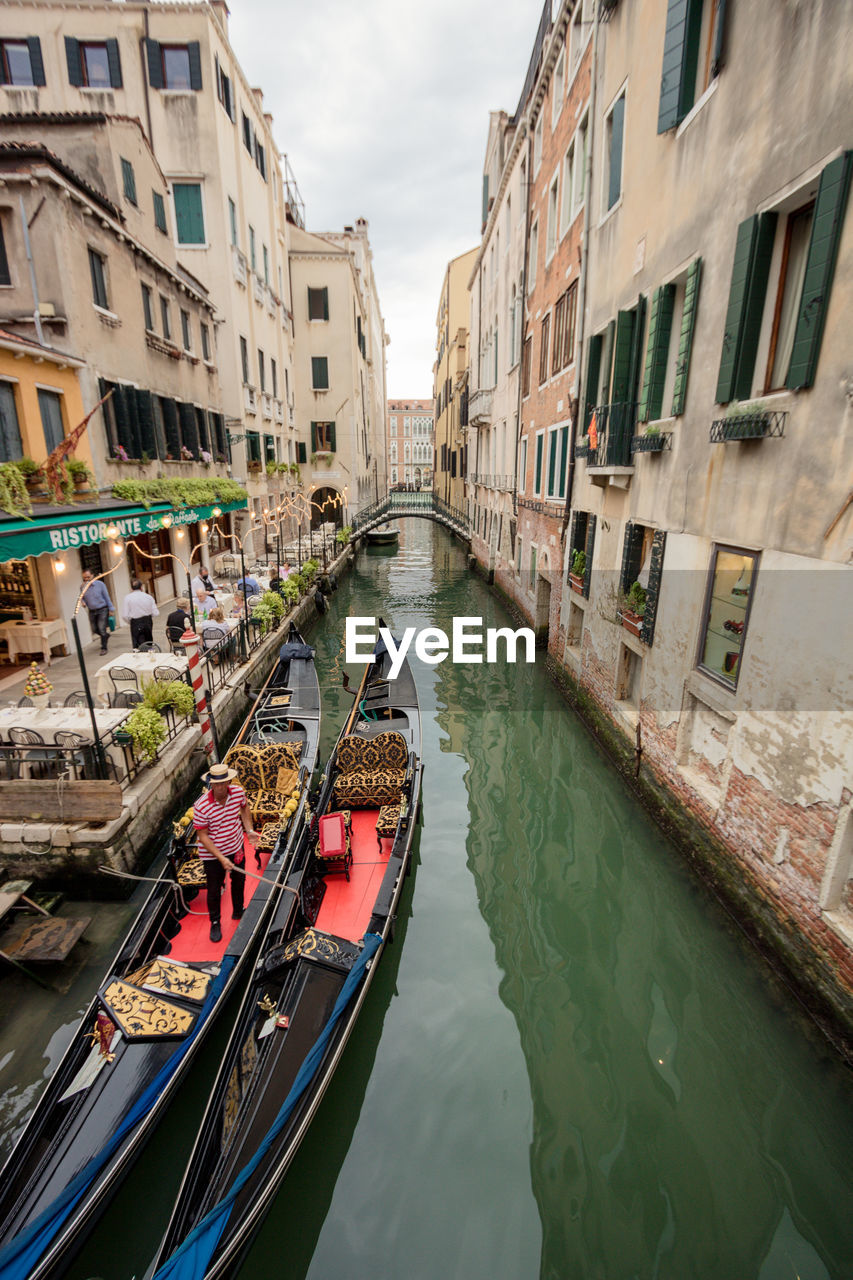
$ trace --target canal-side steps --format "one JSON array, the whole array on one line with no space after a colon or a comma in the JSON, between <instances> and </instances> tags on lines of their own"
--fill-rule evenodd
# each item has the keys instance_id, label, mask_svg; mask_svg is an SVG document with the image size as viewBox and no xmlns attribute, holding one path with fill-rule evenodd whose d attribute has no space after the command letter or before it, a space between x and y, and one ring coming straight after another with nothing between
<instances>
[{"instance_id":1,"label":"canal-side steps","mask_svg":"<svg viewBox=\"0 0 853 1280\"><path fill-rule=\"evenodd\" d=\"M207 766L199 724L186 721L159 750L154 761L118 782L77 781L68 774L52 781L51 809L61 812L76 790L83 796L120 790L114 797L116 816L102 822L44 820L32 809L35 789L28 779L6 784L21 787L21 805L31 816L11 821L0 821L0 871L4 877L73 886L79 890L85 880L104 889L105 878L98 870L101 865L132 872L143 870L173 815L195 799L194 788ZM271 671L291 620L304 635L318 617L313 591L304 597L252 651L246 663L237 664L221 681L214 668L213 716L222 748L246 714L245 684L260 686ZM355 549L348 545L327 570L338 577L349 568Z\"/></svg>"}]
</instances>

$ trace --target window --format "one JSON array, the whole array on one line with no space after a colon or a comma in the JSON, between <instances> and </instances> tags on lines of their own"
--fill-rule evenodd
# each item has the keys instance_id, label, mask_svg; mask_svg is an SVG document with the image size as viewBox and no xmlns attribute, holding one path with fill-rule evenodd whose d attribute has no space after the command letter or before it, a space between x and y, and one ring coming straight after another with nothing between
<instances>
[{"instance_id":1,"label":"window","mask_svg":"<svg viewBox=\"0 0 853 1280\"><path fill-rule=\"evenodd\" d=\"M570 364L574 356L574 347L577 289L577 282L574 282L556 303L554 310L554 326L552 360L552 373L556 373Z\"/></svg>"},{"instance_id":2,"label":"window","mask_svg":"<svg viewBox=\"0 0 853 1280\"><path fill-rule=\"evenodd\" d=\"M517 573L520 574L522 569L522 541L521 537L517 537L516 548L515 568Z\"/></svg>"},{"instance_id":3,"label":"window","mask_svg":"<svg viewBox=\"0 0 853 1280\"><path fill-rule=\"evenodd\" d=\"M19 40L10 39L0 40L0 83L15 86L42 86L46 83L39 37L32 37Z\"/></svg>"},{"instance_id":4,"label":"window","mask_svg":"<svg viewBox=\"0 0 853 1280\"><path fill-rule=\"evenodd\" d=\"M209 333L209 326L203 322L200 325L201 340L202 356L205 362L210 362L211 358L211 353Z\"/></svg>"},{"instance_id":5,"label":"window","mask_svg":"<svg viewBox=\"0 0 853 1280\"><path fill-rule=\"evenodd\" d=\"M102 254L90 248L88 252L94 304L105 310L109 310L106 280L106 260Z\"/></svg>"},{"instance_id":6,"label":"window","mask_svg":"<svg viewBox=\"0 0 853 1280\"><path fill-rule=\"evenodd\" d=\"M260 436L258 432L248 432L246 437L247 453L248 462L262 462Z\"/></svg>"},{"instance_id":7,"label":"window","mask_svg":"<svg viewBox=\"0 0 853 1280\"><path fill-rule=\"evenodd\" d=\"M278 378L277 363L275 358L271 358L270 364L271 370L272 394L274 398L278 399Z\"/></svg>"},{"instance_id":8,"label":"window","mask_svg":"<svg viewBox=\"0 0 853 1280\"><path fill-rule=\"evenodd\" d=\"M571 49L570 54L570 61L572 70L577 66L587 37L585 27L590 19L584 19L585 0L579 0L575 7L572 22L570 42Z\"/></svg>"},{"instance_id":9,"label":"window","mask_svg":"<svg viewBox=\"0 0 853 1280\"><path fill-rule=\"evenodd\" d=\"M154 216L155 227L163 233L168 234L167 228L165 202L162 194L156 191L152 191Z\"/></svg>"},{"instance_id":10,"label":"window","mask_svg":"<svg viewBox=\"0 0 853 1280\"><path fill-rule=\"evenodd\" d=\"M113 39L97 42L81 41L65 36L66 58L69 82L72 86L105 89L122 87L122 80L120 58L117 40Z\"/></svg>"},{"instance_id":11,"label":"window","mask_svg":"<svg viewBox=\"0 0 853 1280\"><path fill-rule=\"evenodd\" d=\"M46 447L48 455L64 440L64 430L62 416L62 398L59 393L43 389L39 389L37 393Z\"/></svg>"},{"instance_id":12,"label":"window","mask_svg":"<svg viewBox=\"0 0 853 1280\"><path fill-rule=\"evenodd\" d=\"M2 225L0 221L0 285L11 286L11 278L5 242L5 237Z\"/></svg>"},{"instance_id":13,"label":"window","mask_svg":"<svg viewBox=\"0 0 853 1280\"><path fill-rule=\"evenodd\" d=\"M151 288L143 283L141 286L145 327L147 331L154 331L153 308L153 297Z\"/></svg>"},{"instance_id":14,"label":"window","mask_svg":"<svg viewBox=\"0 0 853 1280\"><path fill-rule=\"evenodd\" d=\"M123 187L123 191L126 198L134 205L138 205L134 170L131 162L125 158L121 158L121 164Z\"/></svg>"},{"instance_id":15,"label":"window","mask_svg":"<svg viewBox=\"0 0 853 1280\"><path fill-rule=\"evenodd\" d=\"M546 254L546 265L551 259L555 251L558 237L558 198L559 176L555 174L550 186L548 194L547 211Z\"/></svg>"},{"instance_id":16,"label":"window","mask_svg":"<svg viewBox=\"0 0 853 1280\"><path fill-rule=\"evenodd\" d=\"M534 179L537 174L541 163L543 142L543 117L541 111L534 128L533 165L533 173Z\"/></svg>"},{"instance_id":17,"label":"window","mask_svg":"<svg viewBox=\"0 0 853 1280\"><path fill-rule=\"evenodd\" d=\"M536 435L536 442L535 465L533 480L533 491L535 495L540 496L542 492L542 476L544 453L544 431L539 431Z\"/></svg>"},{"instance_id":18,"label":"window","mask_svg":"<svg viewBox=\"0 0 853 1280\"><path fill-rule=\"evenodd\" d=\"M252 154L253 130L251 122L248 116L242 111L242 126L243 144L250 155Z\"/></svg>"},{"instance_id":19,"label":"window","mask_svg":"<svg viewBox=\"0 0 853 1280\"><path fill-rule=\"evenodd\" d=\"M254 228L250 225L249 228L249 252L250 264L252 271L256 271L256 240Z\"/></svg>"},{"instance_id":20,"label":"window","mask_svg":"<svg viewBox=\"0 0 853 1280\"><path fill-rule=\"evenodd\" d=\"M575 510L572 514L568 539L567 574L567 583L570 575L575 573L575 554L582 551L584 558L582 564L578 565L577 577L582 579L580 594L589 599L593 561L596 521L596 516L585 511Z\"/></svg>"},{"instance_id":21,"label":"window","mask_svg":"<svg viewBox=\"0 0 853 1280\"><path fill-rule=\"evenodd\" d=\"M13 384L6 381L0 381L0 461L4 462L17 460L21 458L23 452Z\"/></svg>"},{"instance_id":22,"label":"window","mask_svg":"<svg viewBox=\"0 0 853 1280\"><path fill-rule=\"evenodd\" d=\"M722 64L725 0L669 0L665 31L657 132L662 133L678 125L687 115L710 83L719 73Z\"/></svg>"},{"instance_id":23,"label":"window","mask_svg":"<svg viewBox=\"0 0 853 1280\"><path fill-rule=\"evenodd\" d=\"M548 377L549 359L549 348L551 317L549 312L542 320L541 329L540 355L539 372L539 381L540 385L547 381Z\"/></svg>"},{"instance_id":24,"label":"window","mask_svg":"<svg viewBox=\"0 0 853 1280\"><path fill-rule=\"evenodd\" d=\"M532 338L528 337L524 342L522 372L522 394L524 398L529 395L531 386L532 354Z\"/></svg>"},{"instance_id":25,"label":"window","mask_svg":"<svg viewBox=\"0 0 853 1280\"><path fill-rule=\"evenodd\" d=\"M189 312L181 308L181 318L182 340L184 349L188 352L192 352L191 329Z\"/></svg>"},{"instance_id":26,"label":"window","mask_svg":"<svg viewBox=\"0 0 853 1280\"><path fill-rule=\"evenodd\" d=\"M793 348L794 335L802 292L814 213L814 201L791 213L785 221L781 264L777 289L764 390L784 389Z\"/></svg>"},{"instance_id":27,"label":"window","mask_svg":"<svg viewBox=\"0 0 853 1280\"><path fill-rule=\"evenodd\" d=\"M235 202L229 197L228 200L228 206L230 237L230 242L233 247L239 247L237 220L237 211Z\"/></svg>"},{"instance_id":28,"label":"window","mask_svg":"<svg viewBox=\"0 0 853 1280\"><path fill-rule=\"evenodd\" d=\"M215 63L217 97L232 122L236 120L236 112L231 78L223 71L216 54Z\"/></svg>"},{"instance_id":29,"label":"window","mask_svg":"<svg viewBox=\"0 0 853 1280\"><path fill-rule=\"evenodd\" d=\"M527 290L528 296L535 286L537 265L538 249L538 221L533 223L530 234L529 248L528 253L528 271Z\"/></svg>"},{"instance_id":30,"label":"window","mask_svg":"<svg viewBox=\"0 0 853 1280\"><path fill-rule=\"evenodd\" d=\"M182 91L192 90L197 91L202 89L201 55L199 42L191 42L181 45L165 45L151 39L145 40L149 79L151 88Z\"/></svg>"},{"instance_id":31,"label":"window","mask_svg":"<svg viewBox=\"0 0 853 1280\"><path fill-rule=\"evenodd\" d=\"M552 117L552 129L555 127L562 110L565 85L565 51L563 50L558 57L553 78Z\"/></svg>"},{"instance_id":32,"label":"window","mask_svg":"<svg viewBox=\"0 0 853 1280\"><path fill-rule=\"evenodd\" d=\"M241 335L239 340L240 346L240 350L242 379L244 384L249 384L250 380L250 376L248 354L248 346L246 338Z\"/></svg>"},{"instance_id":33,"label":"window","mask_svg":"<svg viewBox=\"0 0 853 1280\"><path fill-rule=\"evenodd\" d=\"M312 357L312 388L315 390L327 390L329 387L328 372L328 361L327 357Z\"/></svg>"},{"instance_id":34,"label":"window","mask_svg":"<svg viewBox=\"0 0 853 1280\"><path fill-rule=\"evenodd\" d=\"M206 243L204 221L201 184L196 182L173 182L172 188L175 211L178 243L182 245L197 245L202 246Z\"/></svg>"},{"instance_id":35,"label":"window","mask_svg":"<svg viewBox=\"0 0 853 1280\"><path fill-rule=\"evenodd\" d=\"M746 635L758 561L757 555L735 548L717 546L713 552L706 598L698 663L700 668L734 688L739 678L739 663Z\"/></svg>"},{"instance_id":36,"label":"window","mask_svg":"<svg viewBox=\"0 0 853 1280\"><path fill-rule=\"evenodd\" d=\"M327 321L329 317L328 296L328 287L313 288L308 287L308 320L320 320Z\"/></svg>"},{"instance_id":37,"label":"window","mask_svg":"<svg viewBox=\"0 0 853 1280\"><path fill-rule=\"evenodd\" d=\"M546 496L550 499L559 499L565 497L569 441L569 429L567 423L550 429L548 433L548 452L547 487Z\"/></svg>"},{"instance_id":38,"label":"window","mask_svg":"<svg viewBox=\"0 0 853 1280\"><path fill-rule=\"evenodd\" d=\"M169 303L165 296L160 295L160 305L161 319L163 338L168 342L171 338L171 329Z\"/></svg>"},{"instance_id":39,"label":"window","mask_svg":"<svg viewBox=\"0 0 853 1280\"><path fill-rule=\"evenodd\" d=\"M336 448L335 422L311 422L311 432L312 452L329 451L334 452Z\"/></svg>"},{"instance_id":40,"label":"window","mask_svg":"<svg viewBox=\"0 0 853 1280\"><path fill-rule=\"evenodd\" d=\"M561 209L560 236L564 235L584 204L587 161L588 127L588 118L585 117L578 128L565 157L563 171L563 188Z\"/></svg>"},{"instance_id":41,"label":"window","mask_svg":"<svg viewBox=\"0 0 853 1280\"><path fill-rule=\"evenodd\" d=\"M259 382L260 389L263 394L266 390L266 382L265 359L264 353L262 349L258 348L257 352L258 358Z\"/></svg>"},{"instance_id":42,"label":"window","mask_svg":"<svg viewBox=\"0 0 853 1280\"><path fill-rule=\"evenodd\" d=\"M267 246L263 244L262 249L263 271L265 284L269 287L269 255Z\"/></svg>"},{"instance_id":43,"label":"window","mask_svg":"<svg viewBox=\"0 0 853 1280\"><path fill-rule=\"evenodd\" d=\"M390 418L390 432L391 436L396 436L397 432L397 417L393 414Z\"/></svg>"},{"instance_id":44,"label":"window","mask_svg":"<svg viewBox=\"0 0 853 1280\"><path fill-rule=\"evenodd\" d=\"M605 125L605 170L606 174L605 203L605 212L613 208L621 196L625 105L625 95L624 90L612 107L606 118Z\"/></svg>"}]
</instances>

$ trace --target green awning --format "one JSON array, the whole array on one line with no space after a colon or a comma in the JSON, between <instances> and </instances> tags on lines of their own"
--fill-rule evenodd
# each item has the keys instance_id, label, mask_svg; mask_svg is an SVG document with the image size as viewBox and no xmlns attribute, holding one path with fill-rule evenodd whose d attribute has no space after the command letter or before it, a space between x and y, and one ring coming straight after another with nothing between
<instances>
[{"instance_id":1,"label":"green awning","mask_svg":"<svg viewBox=\"0 0 853 1280\"><path fill-rule=\"evenodd\" d=\"M171 516L171 528L213 519L213 506L197 506L186 508L175 508L166 503L155 503L149 507L124 505L88 511L52 512L32 519L3 522L0 526L0 562L23 559L47 553L53 554L99 543L108 539L107 529L115 524L120 539L131 539L135 536L162 529L164 516ZM246 508L246 501L216 504L223 513Z\"/></svg>"}]
</instances>

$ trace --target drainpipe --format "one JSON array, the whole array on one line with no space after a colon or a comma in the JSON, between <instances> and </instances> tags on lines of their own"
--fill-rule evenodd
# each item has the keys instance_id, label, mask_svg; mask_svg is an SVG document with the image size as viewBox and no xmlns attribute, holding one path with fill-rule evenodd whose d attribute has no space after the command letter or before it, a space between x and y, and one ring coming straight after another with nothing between
<instances>
[{"instance_id":1,"label":"drainpipe","mask_svg":"<svg viewBox=\"0 0 853 1280\"><path fill-rule=\"evenodd\" d=\"M585 181L585 199L583 237L578 303L579 323L577 339L578 358L576 364L577 392L570 436L566 497L564 515L561 531L561 544L564 540L569 521L575 469L574 453L579 414L585 413L585 406L581 405L582 383L584 372L584 343L586 328L586 302L588 285L592 195L593 158L594 150L599 14L599 6L595 4L593 14L593 25L590 92L588 114L589 121Z\"/></svg>"},{"instance_id":2,"label":"drainpipe","mask_svg":"<svg viewBox=\"0 0 853 1280\"><path fill-rule=\"evenodd\" d=\"M521 295L520 337L521 341L521 354L518 391L517 433L515 455L513 466L514 481L512 495L512 505L513 515L518 518L517 496L518 490L518 459L522 430L522 416L524 355L526 335L526 300L530 222L530 191L532 184L532 136L528 131L527 164L526 168L527 178L525 197L525 224ZM519 530L516 526L516 539Z\"/></svg>"},{"instance_id":3,"label":"drainpipe","mask_svg":"<svg viewBox=\"0 0 853 1280\"><path fill-rule=\"evenodd\" d=\"M38 289L25 210L22 196L19 196L21 218L25 250L29 268L34 307L33 318L39 345L45 345L40 316L40 307Z\"/></svg>"}]
</instances>

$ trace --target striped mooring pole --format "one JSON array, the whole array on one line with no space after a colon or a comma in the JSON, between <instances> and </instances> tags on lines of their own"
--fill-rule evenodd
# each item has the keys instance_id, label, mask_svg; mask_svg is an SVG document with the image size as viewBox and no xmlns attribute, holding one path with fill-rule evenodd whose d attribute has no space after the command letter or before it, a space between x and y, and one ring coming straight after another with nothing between
<instances>
[{"instance_id":1,"label":"striped mooring pole","mask_svg":"<svg viewBox=\"0 0 853 1280\"><path fill-rule=\"evenodd\" d=\"M190 680L194 695L196 708L201 728L203 746L210 763L217 763L218 759L212 729L210 714L206 703L199 654L199 638L195 632L189 629L181 636L181 643L185 649L189 668Z\"/></svg>"}]
</instances>

